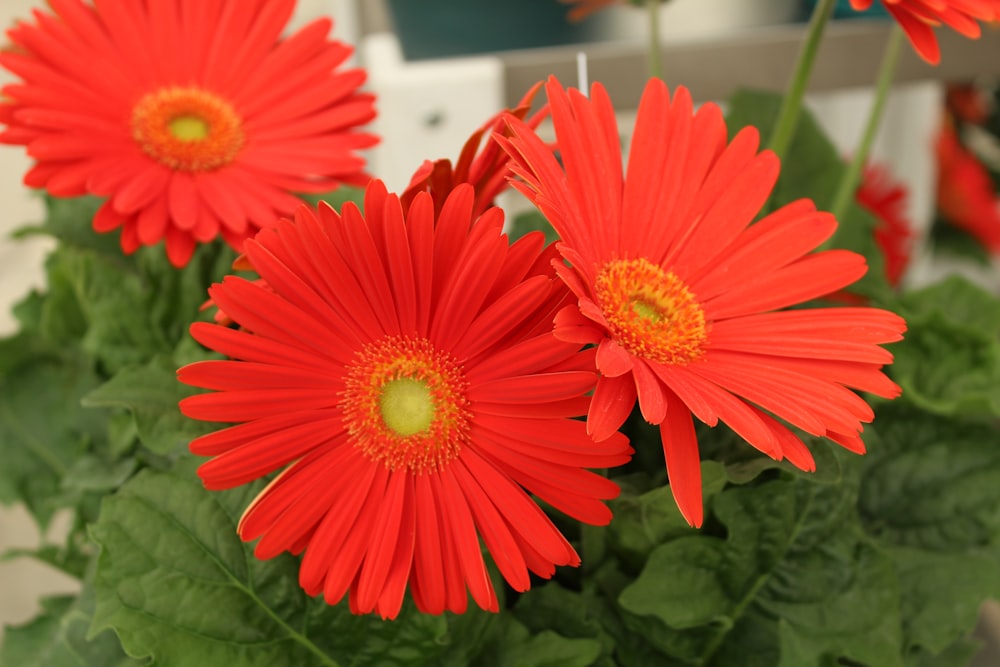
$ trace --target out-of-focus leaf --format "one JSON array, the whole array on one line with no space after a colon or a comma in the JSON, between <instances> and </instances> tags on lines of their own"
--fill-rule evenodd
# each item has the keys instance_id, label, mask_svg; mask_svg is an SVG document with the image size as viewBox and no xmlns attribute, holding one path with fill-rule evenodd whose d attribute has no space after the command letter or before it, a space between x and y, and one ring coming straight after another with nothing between
<instances>
[{"instance_id":1,"label":"out-of-focus leaf","mask_svg":"<svg viewBox=\"0 0 1000 667\"><path fill-rule=\"evenodd\" d=\"M176 365L170 356L158 356L144 365L123 368L109 380L83 397L83 405L91 407L126 408L132 412L137 434L144 445L155 453L166 455L176 455L186 450L187 442L200 435L218 429L219 425L188 419L179 411L178 402L183 398L199 391L180 383L176 379Z\"/></svg>"}]
</instances>

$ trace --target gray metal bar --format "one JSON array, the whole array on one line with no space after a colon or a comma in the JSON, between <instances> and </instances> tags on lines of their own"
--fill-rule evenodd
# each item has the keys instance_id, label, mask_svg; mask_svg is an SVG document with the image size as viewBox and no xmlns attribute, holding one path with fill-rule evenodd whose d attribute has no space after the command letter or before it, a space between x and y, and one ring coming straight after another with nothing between
<instances>
[{"instance_id":1,"label":"gray metal bar","mask_svg":"<svg viewBox=\"0 0 1000 667\"><path fill-rule=\"evenodd\" d=\"M789 25L742 31L737 33L664 45L662 49L665 77L670 85L686 85L697 100L724 99L741 86L782 91L790 79L805 33L805 25ZM587 54L590 81L602 81L614 101L623 108L636 105L647 77L643 45L623 42L604 42L574 46L498 53L505 66L505 98L508 104L515 104L532 84L554 73L567 86L576 82L576 55L580 50ZM817 57L810 83L811 92L873 85L891 24L885 21L851 20L835 22L828 27ZM942 53L941 65L933 67L923 62L907 44L898 64L896 82L926 80L963 80L983 75L1000 76L1000 31L986 27L980 40L969 40L949 30L937 31Z\"/></svg>"}]
</instances>

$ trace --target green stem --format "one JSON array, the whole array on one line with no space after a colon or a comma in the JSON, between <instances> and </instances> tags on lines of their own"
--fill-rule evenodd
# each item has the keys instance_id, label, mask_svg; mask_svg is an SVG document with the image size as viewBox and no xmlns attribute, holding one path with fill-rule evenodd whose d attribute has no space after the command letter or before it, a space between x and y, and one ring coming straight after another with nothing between
<instances>
[{"instance_id":1,"label":"green stem","mask_svg":"<svg viewBox=\"0 0 1000 667\"><path fill-rule=\"evenodd\" d=\"M659 12L661 0L646 0L646 5L648 13L648 45L647 62L650 77L657 78L662 78L663 72L661 57L660 30Z\"/></svg>"},{"instance_id":2,"label":"green stem","mask_svg":"<svg viewBox=\"0 0 1000 667\"><path fill-rule=\"evenodd\" d=\"M799 55L793 76L782 102L778 117L770 138L768 147L781 159L795 131L804 96L824 30L834 9L835 0L820 0L816 5L811 17L805 42Z\"/></svg>"},{"instance_id":3,"label":"green stem","mask_svg":"<svg viewBox=\"0 0 1000 667\"><path fill-rule=\"evenodd\" d=\"M875 97L869 116L860 141L852 157L851 162L841 178L830 208L835 218L840 221L854 197L861 173L877 133L894 76L904 34L899 25L894 25L884 51L876 84Z\"/></svg>"}]
</instances>

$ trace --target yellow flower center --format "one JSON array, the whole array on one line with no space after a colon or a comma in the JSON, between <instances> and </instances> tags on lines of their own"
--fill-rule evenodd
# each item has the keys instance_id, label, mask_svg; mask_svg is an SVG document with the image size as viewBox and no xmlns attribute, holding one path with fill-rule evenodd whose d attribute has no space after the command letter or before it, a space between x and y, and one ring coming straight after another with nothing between
<instances>
[{"instance_id":1,"label":"yellow flower center","mask_svg":"<svg viewBox=\"0 0 1000 667\"><path fill-rule=\"evenodd\" d=\"M245 144L241 118L229 102L214 94L194 87L166 87L143 96L133 108L131 123L133 138L147 155L174 170L195 172L213 170L231 163Z\"/></svg>"},{"instance_id":2,"label":"yellow flower center","mask_svg":"<svg viewBox=\"0 0 1000 667\"><path fill-rule=\"evenodd\" d=\"M685 364L700 358L704 352L708 329L703 309L686 285L674 274L643 258L625 260L614 260L604 265L598 273L596 281L597 302L609 324L613 339L634 355L664 364Z\"/></svg>"},{"instance_id":3,"label":"yellow flower center","mask_svg":"<svg viewBox=\"0 0 1000 667\"><path fill-rule=\"evenodd\" d=\"M389 336L366 347L357 354L356 361L348 369L341 406L344 412L345 424L354 444L370 458L392 469L405 468L417 474L438 470L456 457L469 438L470 413L466 396L467 384L457 363L447 354L437 350L426 339L397 336Z\"/></svg>"},{"instance_id":4,"label":"yellow flower center","mask_svg":"<svg viewBox=\"0 0 1000 667\"><path fill-rule=\"evenodd\" d=\"M381 387L380 410L383 421L387 427L404 437L425 431L433 424L436 410L430 389L426 383L407 377L389 381Z\"/></svg>"}]
</instances>

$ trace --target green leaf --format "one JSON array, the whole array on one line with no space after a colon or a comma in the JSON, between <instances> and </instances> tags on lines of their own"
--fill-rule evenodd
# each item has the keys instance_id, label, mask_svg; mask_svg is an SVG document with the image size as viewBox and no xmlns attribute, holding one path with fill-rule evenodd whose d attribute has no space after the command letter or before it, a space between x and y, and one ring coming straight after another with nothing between
<instances>
[{"instance_id":1,"label":"green leaf","mask_svg":"<svg viewBox=\"0 0 1000 667\"><path fill-rule=\"evenodd\" d=\"M595 639L573 639L565 637L551 630L543 630L537 634L532 635L527 628L511 616L505 614L500 617L499 624L491 641L486 644L482 653L474 663L479 667L588 667L597 661L601 652L601 643Z\"/></svg>"},{"instance_id":2,"label":"green leaf","mask_svg":"<svg viewBox=\"0 0 1000 667\"><path fill-rule=\"evenodd\" d=\"M187 445L193 438L219 428L219 425L189 419L180 413L178 402L184 397L195 394L198 390L179 383L176 378L176 365L170 356L162 355L154 358L144 365L123 368L109 380L83 397L83 405L93 407L126 408L132 412L137 434L144 445L155 453L166 455L176 455L186 450Z\"/></svg>"},{"instance_id":3,"label":"green leaf","mask_svg":"<svg viewBox=\"0 0 1000 667\"><path fill-rule=\"evenodd\" d=\"M839 453L843 450L826 439L814 437L800 432L796 433L807 446L814 458L816 470L812 472L806 472L797 468L786 460L776 461L750 446L744 439L723 424L712 428L704 427L698 428L699 440L705 453L713 459L722 462L725 468L725 480L735 484L747 484L767 471L782 471L815 483L828 484L837 484L843 479L844 473L841 457Z\"/></svg>"},{"instance_id":4,"label":"green leaf","mask_svg":"<svg viewBox=\"0 0 1000 667\"><path fill-rule=\"evenodd\" d=\"M56 197L45 195L46 215L44 224L22 228L15 235L19 237L41 234L53 236L65 245L92 251L105 256L119 258L123 257L119 242L120 233L99 233L93 230L92 222L97 211L104 200L102 198L86 196L78 197Z\"/></svg>"},{"instance_id":5,"label":"green leaf","mask_svg":"<svg viewBox=\"0 0 1000 667\"><path fill-rule=\"evenodd\" d=\"M745 486L728 488L716 496L713 503L715 517L729 530L726 539L705 535L681 538L656 548L638 579L624 589L619 599L623 610L646 619L648 633L657 630L647 621L652 616L660 623L657 645L670 655L696 663L726 664L720 656L738 655L750 629L761 630L755 633L758 653L781 656L774 664L783 666L818 664L822 659L842 657L866 664L889 667L902 664L897 582L890 558L863 537L853 508L854 484L824 485L782 478Z\"/></svg>"},{"instance_id":6,"label":"green leaf","mask_svg":"<svg viewBox=\"0 0 1000 667\"><path fill-rule=\"evenodd\" d=\"M951 277L937 284L905 295L900 303L900 312L907 321L909 329L904 340L892 346L895 359L890 371L893 377L903 389L903 399L931 412L942 415L1000 415L1000 299L959 277Z\"/></svg>"},{"instance_id":7,"label":"green leaf","mask_svg":"<svg viewBox=\"0 0 1000 667\"><path fill-rule=\"evenodd\" d=\"M932 250L934 256L951 257L970 262L988 269L991 265L991 259L990 252L980 240L966 231L952 224L939 214L932 222L928 238L928 244Z\"/></svg>"},{"instance_id":8,"label":"green leaf","mask_svg":"<svg viewBox=\"0 0 1000 667\"><path fill-rule=\"evenodd\" d=\"M106 500L91 535L101 548L94 585L98 601L92 631L113 628L129 656L151 658L151 665L238 665L242 667L288 665L295 667L435 664L437 658L458 665L450 656L469 653L465 641L474 646L488 626L476 614L493 617L473 609L457 621L453 615L432 616L416 613L410 604L395 622L351 614L344 603L335 607L305 595L298 585L298 559L285 555L264 562L253 557L251 548L240 541L235 529L241 513L264 485L263 481L219 494L206 491L195 474L196 460L184 458L170 471L143 470Z\"/></svg>"},{"instance_id":9,"label":"green leaf","mask_svg":"<svg viewBox=\"0 0 1000 667\"><path fill-rule=\"evenodd\" d=\"M122 485L135 471L138 464L134 458L125 458L115 461L109 461L104 457L88 453L79 457L73 462L61 481L61 485L64 490L83 493L88 491L101 492L110 492Z\"/></svg>"},{"instance_id":10,"label":"green leaf","mask_svg":"<svg viewBox=\"0 0 1000 667\"><path fill-rule=\"evenodd\" d=\"M722 540L690 535L659 545L651 554L642 573L637 580L623 591L619 598L621 606L634 614L655 616L668 626L681 630L713 623L729 625L734 605L719 576L725 557L725 544Z\"/></svg>"},{"instance_id":11,"label":"green leaf","mask_svg":"<svg viewBox=\"0 0 1000 667\"><path fill-rule=\"evenodd\" d=\"M966 637L956 641L939 654L933 654L925 650L920 650L907 654L905 663L906 667L969 667L973 658L982 650L982 642L973 638Z\"/></svg>"},{"instance_id":12,"label":"green leaf","mask_svg":"<svg viewBox=\"0 0 1000 667\"><path fill-rule=\"evenodd\" d=\"M603 626L611 612L606 601L595 594L567 590L554 580L535 587L520 596L514 609L514 614L532 632L553 631L566 638L579 638L596 639L601 643L601 657L610 657L615 648L615 641Z\"/></svg>"},{"instance_id":13,"label":"green leaf","mask_svg":"<svg viewBox=\"0 0 1000 667\"><path fill-rule=\"evenodd\" d=\"M351 202L357 205L363 211L364 195L365 191L364 188L349 186L342 186L334 190L326 193L314 194L304 193L297 195L306 203L314 207L321 201L328 203L332 207L339 212L345 203Z\"/></svg>"},{"instance_id":14,"label":"green leaf","mask_svg":"<svg viewBox=\"0 0 1000 667\"><path fill-rule=\"evenodd\" d=\"M890 372L903 391L903 400L910 402L929 412L941 415L987 415L1000 416L1000 344L996 339L976 330L946 320L940 317L932 317L923 321L911 320L906 338L893 346L894 362Z\"/></svg>"},{"instance_id":15,"label":"green leaf","mask_svg":"<svg viewBox=\"0 0 1000 667\"><path fill-rule=\"evenodd\" d=\"M0 502L8 503L23 500L40 525L45 526L55 510L61 507L72 506L79 501L79 494L61 491L62 481L78 458L104 437L106 412L85 409L80 406L81 397L94 388L100 381L87 359L67 353L63 358L34 353L29 347L19 366L7 370L0 378L0 474Z\"/></svg>"},{"instance_id":16,"label":"green leaf","mask_svg":"<svg viewBox=\"0 0 1000 667\"><path fill-rule=\"evenodd\" d=\"M932 415L901 404L882 407L876 420L881 444L868 455L869 461L864 471L858 508L867 530L889 545L909 546L938 551L959 551L996 542L1000 533L1000 440L995 424L963 421Z\"/></svg>"},{"instance_id":17,"label":"green leaf","mask_svg":"<svg viewBox=\"0 0 1000 667\"><path fill-rule=\"evenodd\" d=\"M644 493L638 493L624 484L621 495L610 503L615 518L607 528L611 545L631 564L642 564L657 545L676 538L696 533L680 513L669 486L660 485ZM722 490L726 480L723 466L715 461L702 461L701 466L704 503L708 503L714 495Z\"/></svg>"},{"instance_id":18,"label":"green leaf","mask_svg":"<svg viewBox=\"0 0 1000 667\"><path fill-rule=\"evenodd\" d=\"M90 642L85 638L91 617L81 606L77 598L70 596L49 597L41 600L43 612L29 623L18 627L7 627L0 653L0 667L132 667L141 664L124 655L120 646L113 634L103 633Z\"/></svg>"},{"instance_id":19,"label":"green leaf","mask_svg":"<svg viewBox=\"0 0 1000 667\"><path fill-rule=\"evenodd\" d=\"M843 589L828 588L821 597L767 604L768 610L779 614L780 666L794 667L799 665L818 664L822 658L843 657L862 664L884 666L902 665L898 590L891 583L894 574L891 559L873 546L861 544L853 552L846 549L811 560L813 574L818 574L825 568L835 568L842 576Z\"/></svg>"},{"instance_id":20,"label":"green leaf","mask_svg":"<svg viewBox=\"0 0 1000 667\"><path fill-rule=\"evenodd\" d=\"M1000 594L1000 571L997 567L996 553L941 553L903 547L891 549L891 554L896 562L901 584L904 626L909 651L914 652L918 647L934 655L945 653L954 643L968 636L975 626L982 602L989 596Z\"/></svg>"},{"instance_id":21,"label":"green leaf","mask_svg":"<svg viewBox=\"0 0 1000 667\"><path fill-rule=\"evenodd\" d=\"M970 282L964 277L954 275L945 278L937 283L903 295L899 304L902 314L909 320L921 320L938 316L952 323L994 335L1000 332L1000 300L993 294Z\"/></svg>"},{"instance_id":22,"label":"green leaf","mask_svg":"<svg viewBox=\"0 0 1000 667\"><path fill-rule=\"evenodd\" d=\"M545 217L538 210L532 209L516 215L510 224L509 235L512 242L531 232L542 232L545 237L546 244L559 240L558 235Z\"/></svg>"},{"instance_id":23,"label":"green leaf","mask_svg":"<svg viewBox=\"0 0 1000 667\"><path fill-rule=\"evenodd\" d=\"M64 341L81 345L84 350L98 359L112 372L128 364L141 363L159 351L169 350L171 346L161 327L152 325L149 317L150 303L156 300L135 268L130 266L122 257L106 257L90 251L63 245L58 247L47 261L49 290L44 303L41 335L54 342Z\"/></svg>"}]
</instances>

